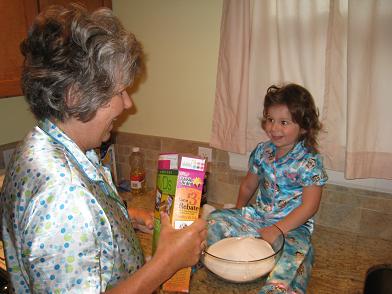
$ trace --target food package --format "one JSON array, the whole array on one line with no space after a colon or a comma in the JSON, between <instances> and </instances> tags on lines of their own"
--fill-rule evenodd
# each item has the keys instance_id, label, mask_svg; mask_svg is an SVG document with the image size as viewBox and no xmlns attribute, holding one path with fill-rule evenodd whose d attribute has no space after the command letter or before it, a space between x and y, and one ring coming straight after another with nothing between
<instances>
[{"instance_id":1,"label":"food package","mask_svg":"<svg viewBox=\"0 0 392 294\"><path fill-rule=\"evenodd\" d=\"M158 243L161 225L160 220L160 212L165 211L169 214L171 225L176 229L181 229L193 223L199 216L200 205L203 186L203 182L206 170L206 159L197 156L173 153L165 153L159 155L158 164L155 210L154 213L154 226L152 250L154 255ZM188 293L191 273L191 268L186 268L179 271L161 286L163 290L169 292L179 292Z\"/></svg>"}]
</instances>

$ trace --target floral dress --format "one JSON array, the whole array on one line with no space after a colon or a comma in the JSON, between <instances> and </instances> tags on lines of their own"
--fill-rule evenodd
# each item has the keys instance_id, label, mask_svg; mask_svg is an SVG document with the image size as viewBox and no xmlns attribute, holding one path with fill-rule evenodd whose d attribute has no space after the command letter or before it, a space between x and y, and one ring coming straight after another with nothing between
<instances>
[{"instance_id":1,"label":"floral dress","mask_svg":"<svg viewBox=\"0 0 392 294\"><path fill-rule=\"evenodd\" d=\"M74 142L49 120L45 120L32 130L17 149L8 169L0 199L0 220L8 270L10 274L12 285L16 293L101 293L134 272L143 265L144 259L141 248L128 216L127 211L111 179L110 171L100 165L98 157L93 150L83 153Z\"/></svg>"},{"instance_id":2,"label":"floral dress","mask_svg":"<svg viewBox=\"0 0 392 294\"><path fill-rule=\"evenodd\" d=\"M323 166L321 155L308 152L302 141L296 144L293 149L284 156L275 161L276 146L269 141L264 143L260 143L251 154L249 160L249 172L259 175L259 184L255 205L246 206L240 209L233 209L217 210L210 214L208 221L208 243L212 244L223 238L259 234L258 230L263 227L277 222L282 219L301 204L303 187L314 185L324 186L328 178ZM313 262L313 249L311 243L311 236L314 224L313 219L309 219L305 224L287 233L285 240L285 245L281 256L277 264L268 277L260 293L305 293Z\"/></svg>"}]
</instances>

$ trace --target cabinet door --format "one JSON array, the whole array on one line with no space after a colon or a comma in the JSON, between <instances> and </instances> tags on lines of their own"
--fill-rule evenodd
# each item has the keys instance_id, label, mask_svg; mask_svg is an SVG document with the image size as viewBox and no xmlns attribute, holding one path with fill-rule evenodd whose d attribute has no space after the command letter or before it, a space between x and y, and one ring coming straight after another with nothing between
<instances>
[{"instance_id":1,"label":"cabinet door","mask_svg":"<svg viewBox=\"0 0 392 294\"><path fill-rule=\"evenodd\" d=\"M27 35L28 30L34 19L37 14L48 6L53 4L64 5L69 4L71 0L38 0L34 1L30 0L0 0L0 10L2 14L0 21L0 98L6 97L19 96L23 94L20 85L20 75L23 62L23 58L20 52L20 43ZM87 9L91 11L103 6L112 8L112 0L75 0L84 5Z\"/></svg>"},{"instance_id":2,"label":"cabinet door","mask_svg":"<svg viewBox=\"0 0 392 294\"><path fill-rule=\"evenodd\" d=\"M20 79L21 67L23 62L23 58L19 48L21 42L27 34L28 29L37 13L37 7L35 2L30 0L14 0L10 1L6 0L0 0L0 10L2 14L0 21L0 97L18 96L23 94L20 87Z\"/></svg>"},{"instance_id":3,"label":"cabinet door","mask_svg":"<svg viewBox=\"0 0 392 294\"><path fill-rule=\"evenodd\" d=\"M112 8L112 1L110 0L77 0L72 2L83 4L89 11L92 11L100 7L107 7ZM44 10L47 6L54 5L54 4L59 5L65 5L70 3L72 1L66 0L39 0L39 7L40 11Z\"/></svg>"}]
</instances>

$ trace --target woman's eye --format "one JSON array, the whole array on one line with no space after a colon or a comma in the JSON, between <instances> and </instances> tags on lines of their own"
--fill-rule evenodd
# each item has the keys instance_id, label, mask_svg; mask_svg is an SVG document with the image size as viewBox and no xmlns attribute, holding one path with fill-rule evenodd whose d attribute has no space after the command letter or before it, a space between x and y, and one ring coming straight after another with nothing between
<instances>
[{"instance_id":1,"label":"woman's eye","mask_svg":"<svg viewBox=\"0 0 392 294\"><path fill-rule=\"evenodd\" d=\"M117 95L121 97L123 97L126 92L126 89L122 89L124 90L119 91Z\"/></svg>"}]
</instances>

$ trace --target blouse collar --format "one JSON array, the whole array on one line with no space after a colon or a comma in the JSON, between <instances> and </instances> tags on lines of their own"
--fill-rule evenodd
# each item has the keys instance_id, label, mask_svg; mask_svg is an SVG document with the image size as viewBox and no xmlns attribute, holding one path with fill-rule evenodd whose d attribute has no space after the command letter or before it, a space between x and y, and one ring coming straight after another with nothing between
<instances>
[{"instance_id":1,"label":"blouse collar","mask_svg":"<svg viewBox=\"0 0 392 294\"><path fill-rule=\"evenodd\" d=\"M267 142L267 145L265 149L264 154L265 159L269 162L275 162L281 164L286 162L290 159L296 160L302 158L306 152L307 148L305 147L304 142L302 139L301 141L297 142L294 146L290 151L280 158L276 160L276 155L277 147L270 141Z\"/></svg>"},{"instance_id":2,"label":"blouse collar","mask_svg":"<svg viewBox=\"0 0 392 294\"><path fill-rule=\"evenodd\" d=\"M71 139L59 128L52 122L48 119L38 121L38 127L46 133L54 140L56 144L62 145L73 157L79 166L90 180L97 181L102 179L96 169L100 167L99 159L96 153L93 149L89 150L85 153L79 148L75 142Z\"/></svg>"}]
</instances>

